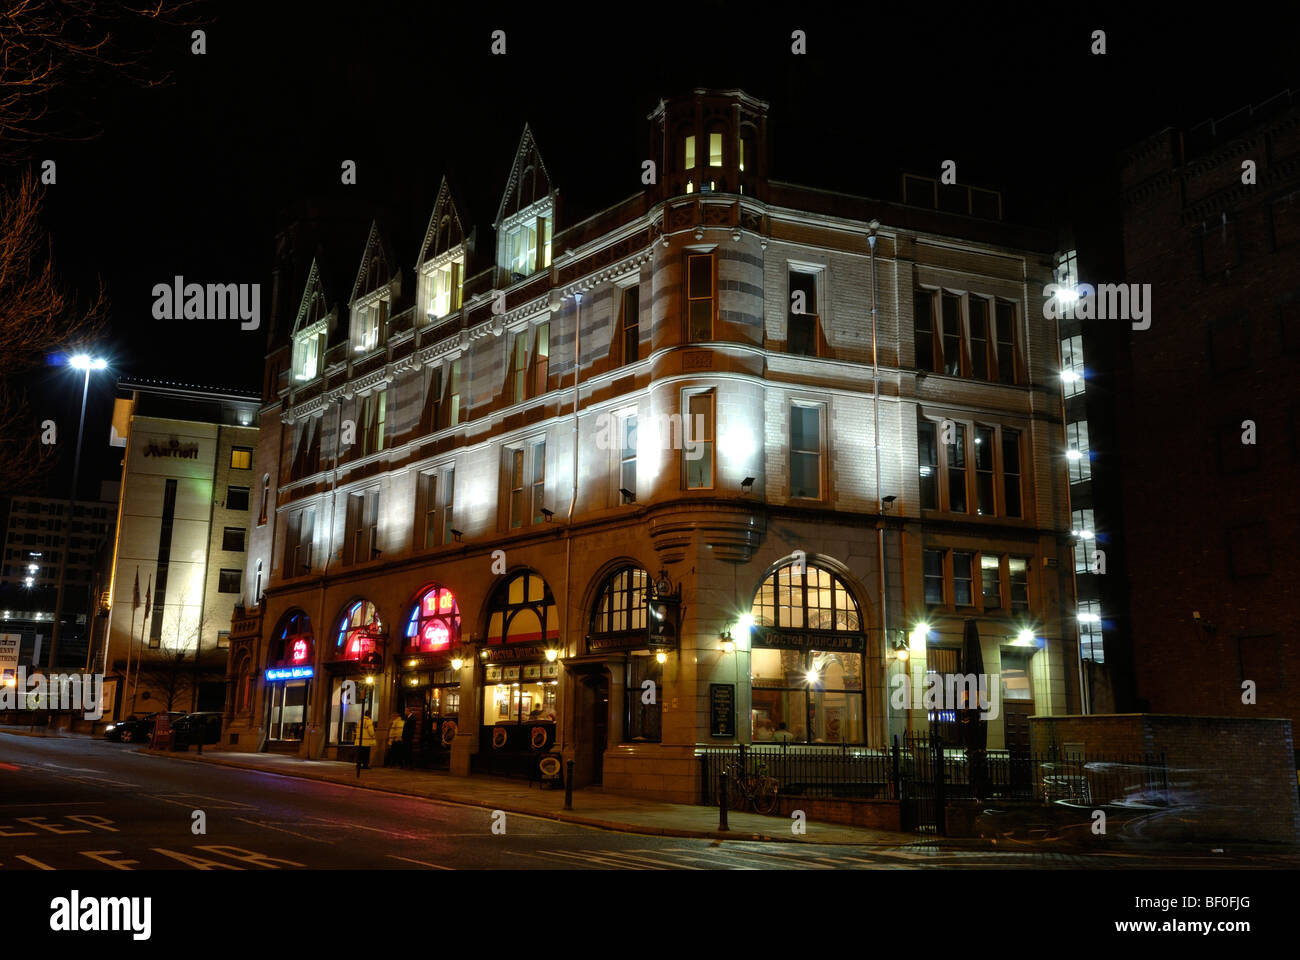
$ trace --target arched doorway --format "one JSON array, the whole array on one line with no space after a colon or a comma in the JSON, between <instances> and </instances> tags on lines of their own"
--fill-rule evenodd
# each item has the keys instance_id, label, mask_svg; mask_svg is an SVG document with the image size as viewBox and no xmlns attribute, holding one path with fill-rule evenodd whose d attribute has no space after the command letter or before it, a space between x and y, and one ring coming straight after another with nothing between
<instances>
[{"instance_id":1,"label":"arched doorway","mask_svg":"<svg viewBox=\"0 0 1300 960\"><path fill-rule=\"evenodd\" d=\"M418 766L444 768L449 764L451 746L457 734L460 717L460 672L464 657L461 647L461 615L455 594L443 584L431 583L422 588L412 602L405 625L399 664L399 705L406 722L403 732L404 751L410 763Z\"/></svg>"},{"instance_id":2,"label":"arched doorway","mask_svg":"<svg viewBox=\"0 0 1300 960\"><path fill-rule=\"evenodd\" d=\"M554 597L547 583L536 573L525 569L510 576L496 587L489 600L487 637L481 653L483 675L479 767L511 775L531 775L541 755L555 746L558 715L559 647L559 622Z\"/></svg>"},{"instance_id":3,"label":"arched doorway","mask_svg":"<svg viewBox=\"0 0 1300 960\"><path fill-rule=\"evenodd\" d=\"M379 691L381 687L385 639L384 628L377 606L367 599L359 598L347 603L336 618L327 657L323 665L329 681L330 695L326 719L326 756L347 762L355 762L365 717L369 716L373 725L378 728L381 719L378 714ZM364 745L372 747L372 761L378 757L377 744L371 740L372 733L366 732Z\"/></svg>"},{"instance_id":4,"label":"arched doorway","mask_svg":"<svg viewBox=\"0 0 1300 960\"><path fill-rule=\"evenodd\" d=\"M265 725L265 748L272 751L295 752L300 748L305 735L311 686L314 675L314 640L310 619L304 611L295 608L288 611L282 616L271 636L264 679L267 687Z\"/></svg>"},{"instance_id":5,"label":"arched doorway","mask_svg":"<svg viewBox=\"0 0 1300 960\"><path fill-rule=\"evenodd\" d=\"M840 743L866 744L867 738L864 668L866 636L859 603L841 577L811 561L786 563L770 573L758 588L751 611L753 619L751 662L752 689L751 734L753 742Z\"/></svg>"}]
</instances>

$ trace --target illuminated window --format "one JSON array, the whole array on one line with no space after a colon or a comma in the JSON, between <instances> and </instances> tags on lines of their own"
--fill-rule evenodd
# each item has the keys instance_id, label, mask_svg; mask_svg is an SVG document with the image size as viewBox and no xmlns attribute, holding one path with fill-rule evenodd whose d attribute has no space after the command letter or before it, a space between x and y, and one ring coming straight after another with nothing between
<instances>
[{"instance_id":1,"label":"illuminated window","mask_svg":"<svg viewBox=\"0 0 1300 960\"><path fill-rule=\"evenodd\" d=\"M530 217L508 228L505 234L504 264L516 278L528 277L540 267L550 267L551 260L552 216L548 213L542 216ZM539 264L539 248L541 253Z\"/></svg>"},{"instance_id":2,"label":"illuminated window","mask_svg":"<svg viewBox=\"0 0 1300 960\"><path fill-rule=\"evenodd\" d=\"M523 572L500 584L494 592L491 600L487 642L492 645L509 644L529 644L559 643L559 625L554 598L549 587L541 577L531 572Z\"/></svg>"},{"instance_id":3,"label":"illuminated window","mask_svg":"<svg viewBox=\"0 0 1300 960\"><path fill-rule=\"evenodd\" d=\"M781 567L766 578L756 594L751 613L757 625L779 629L857 632L862 629L859 605L843 581L828 571L806 562L802 566L792 563Z\"/></svg>"},{"instance_id":4,"label":"illuminated window","mask_svg":"<svg viewBox=\"0 0 1300 960\"><path fill-rule=\"evenodd\" d=\"M945 444L945 455L947 470L949 511L957 513L967 513L966 446L966 427L957 423L953 427L953 437L952 442Z\"/></svg>"},{"instance_id":5,"label":"illuminated window","mask_svg":"<svg viewBox=\"0 0 1300 960\"><path fill-rule=\"evenodd\" d=\"M231 469L251 469L252 463L252 449L244 447L233 447L231 451L231 461L230 465Z\"/></svg>"},{"instance_id":6,"label":"illuminated window","mask_svg":"<svg viewBox=\"0 0 1300 960\"><path fill-rule=\"evenodd\" d=\"M1084 356L1081 336L1077 335L1061 339L1062 362L1061 367L1061 376L1064 396L1068 398L1083 392L1085 388Z\"/></svg>"},{"instance_id":7,"label":"illuminated window","mask_svg":"<svg viewBox=\"0 0 1300 960\"><path fill-rule=\"evenodd\" d=\"M382 625L375 605L367 600L358 600L351 604L341 616L336 633L334 660L358 660L368 654L375 652L377 640L382 632Z\"/></svg>"},{"instance_id":8,"label":"illuminated window","mask_svg":"<svg viewBox=\"0 0 1300 960\"><path fill-rule=\"evenodd\" d=\"M1011 557L1008 562L1011 604L1012 611L1028 611L1030 607L1028 589L1028 558L1020 557Z\"/></svg>"},{"instance_id":9,"label":"illuminated window","mask_svg":"<svg viewBox=\"0 0 1300 960\"><path fill-rule=\"evenodd\" d=\"M994 611L1002 608L1002 590L1000 570L1000 559L997 555L981 554L980 560L982 583L982 594L983 610L988 611Z\"/></svg>"},{"instance_id":10,"label":"illuminated window","mask_svg":"<svg viewBox=\"0 0 1300 960\"><path fill-rule=\"evenodd\" d=\"M714 289L713 266L713 256L709 254L692 254L687 257L687 305L688 339L692 341L706 341L712 338L713 332Z\"/></svg>"},{"instance_id":11,"label":"illuminated window","mask_svg":"<svg viewBox=\"0 0 1300 960\"><path fill-rule=\"evenodd\" d=\"M685 138L685 169L690 170L696 166L695 145L695 135L690 135Z\"/></svg>"},{"instance_id":12,"label":"illuminated window","mask_svg":"<svg viewBox=\"0 0 1300 960\"><path fill-rule=\"evenodd\" d=\"M647 631L647 620L648 574L644 569L625 567L612 574L601 587L591 620L591 634L604 635L643 631Z\"/></svg>"},{"instance_id":13,"label":"illuminated window","mask_svg":"<svg viewBox=\"0 0 1300 960\"><path fill-rule=\"evenodd\" d=\"M719 167L723 165L723 134L720 132L709 133L709 165Z\"/></svg>"},{"instance_id":14,"label":"illuminated window","mask_svg":"<svg viewBox=\"0 0 1300 960\"><path fill-rule=\"evenodd\" d=\"M463 290L463 257L458 257L430 269L426 275L428 294L427 300L428 304L427 315L434 319L442 318L460 309L462 304Z\"/></svg>"},{"instance_id":15,"label":"illuminated window","mask_svg":"<svg viewBox=\"0 0 1300 960\"><path fill-rule=\"evenodd\" d=\"M1088 432L1088 425L1086 421L1077 421L1066 425L1066 454L1069 465L1070 482L1074 484L1090 480L1091 474L1090 452Z\"/></svg>"},{"instance_id":16,"label":"illuminated window","mask_svg":"<svg viewBox=\"0 0 1300 960\"><path fill-rule=\"evenodd\" d=\"M405 633L405 651L411 653L447 653L461 642L461 619L456 599L452 591L436 583L423 592L409 615Z\"/></svg>"},{"instance_id":17,"label":"illuminated window","mask_svg":"<svg viewBox=\"0 0 1300 960\"><path fill-rule=\"evenodd\" d=\"M1074 548L1075 562L1075 572L1085 574L1093 572L1096 547L1094 512L1092 508L1073 510L1072 515L1072 535L1077 538Z\"/></svg>"},{"instance_id":18,"label":"illuminated window","mask_svg":"<svg viewBox=\"0 0 1300 960\"><path fill-rule=\"evenodd\" d=\"M308 616L300 610L288 611L280 621L279 628L273 632L268 653L268 664L279 665L298 663L310 663L313 640L311 625Z\"/></svg>"},{"instance_id":19,"label":"illuminated window","mask_svg":"<svg viewBox=\"0 0 1300 960\"><path fill-rule=\"evenodd\" d=\"M315 378L319 372L321 356L326 334L326 324L320 321L295 335L293 352L292 369L295 381L303 381Z\"/></svg>"}]
</instances>

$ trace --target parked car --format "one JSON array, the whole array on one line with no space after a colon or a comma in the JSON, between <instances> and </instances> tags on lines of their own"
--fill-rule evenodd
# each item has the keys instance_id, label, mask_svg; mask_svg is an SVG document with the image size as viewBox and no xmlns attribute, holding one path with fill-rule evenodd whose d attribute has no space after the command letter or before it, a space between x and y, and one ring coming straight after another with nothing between
<instances>
[{"instance_id":1,"label":"parked car","mask_svg":"<svg viewBox=\"0 0 1300 960\"><path fill-rule=\"evenodd\" d=\"M189 713L174 722L172 728L174 736L173 745L178 748L186 748L190 745L200 743L207 745L219 743L221 733L223 713L215 711Z\"/></svg>"},{"instance_id":2,"label":"parked car","mask_svg":"<svg viewBox=\"0 0 1300 960\"><path fill-rule=\"evenodd\" d=\"M134 742L138 743L147 742L154 728L156 715L163 711L159 711L140 717L133 716L105 727L104 736L106 740L118 742ZM170 711L173 724L185 714L180 711Z\"/></svg>"}]
</instances>

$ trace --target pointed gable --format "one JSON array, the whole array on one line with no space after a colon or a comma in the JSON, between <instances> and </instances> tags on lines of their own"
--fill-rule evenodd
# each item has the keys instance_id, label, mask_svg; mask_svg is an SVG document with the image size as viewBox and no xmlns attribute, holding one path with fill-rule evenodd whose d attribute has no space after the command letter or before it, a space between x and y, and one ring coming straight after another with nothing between
<instances>
[{"instance_id":1,"label":"pointed gable","mask_svg":"<svg viewBox=\"0 0 1300 960\"><path fill-rule=\"evenodd\" d=\"M445 174L442 179L429 222L420 249L416 264L417 269L422 264L442 254L464 242L466 238L462 222L453 198L448 181Z\"/></svg>"},{"instance_id":2,"label":"pointed gable","mask_svg":"<svg viewBox=\"0 0 1300 960\"><path fill-rule=\"evenodd\" d=\"M372 220L370 230L348 304L354 304L360 299L384 286L395 278L398 274L396 261L386 242L377 220Z\"/></svg>"},{"instance_id":3,"label":"pointed gable","mask_svg":"<svg viewBox=\"0 0 1300 960\"><path fill-rule=\"evenodd\" d=\"M318 257L313 257L304 291L297 311L292 331L295 336L306 329L327 320L331 311L326 290L322 277Z\"/></svg>"},{"instance_id":4,"label":"pointed gable","mask_svg":"<svg viewBox=\"0 0 1300 960\"><path fill-rule=\"evenodd\" d=\"M546 198L554 190L529 125L525 125L494 225L498 229L504 220L535 203Z\"/></svg>"}]
</instances>

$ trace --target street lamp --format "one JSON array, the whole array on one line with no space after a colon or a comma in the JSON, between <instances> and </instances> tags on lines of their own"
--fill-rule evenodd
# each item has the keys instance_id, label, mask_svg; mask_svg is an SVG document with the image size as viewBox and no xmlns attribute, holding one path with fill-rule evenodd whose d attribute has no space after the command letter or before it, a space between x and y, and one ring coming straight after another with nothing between
<instances>
[{"instance_id":1,"label":"street lamp","mask_svg":"<svg viewBox=\"0 0 1300 960\"><path fill-rule=\"evenodd\" d=\"M107 360L82 353L69 358L69 365L78 370L84 371L83 390L71 491L67 505L66 518L62 527L63 538L61 562L59 568L54 616L49 655L50 672L58 670L58 645L60 640L65 576L69 558L68 554L71 537L73 506L77 493L82 439L89 381L91 372L107 369ZM87 632L91 630L91 621L88 617Z\"/></svg>"}]
</instances>

